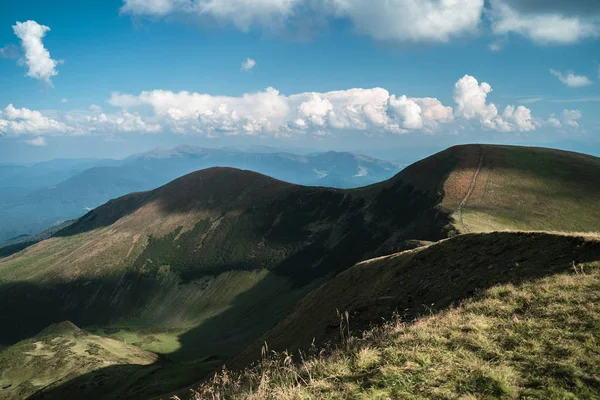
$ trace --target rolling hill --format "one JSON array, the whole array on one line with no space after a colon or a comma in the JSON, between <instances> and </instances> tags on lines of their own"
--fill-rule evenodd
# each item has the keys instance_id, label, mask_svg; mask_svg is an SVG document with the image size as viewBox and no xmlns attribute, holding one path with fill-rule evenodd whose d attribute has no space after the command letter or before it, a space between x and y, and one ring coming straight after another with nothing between
<instances>
[{"instance_id":1,"label":"rolling hill","mask_svg":"<svg viewBox=\"0 0 600 400\"><path fill-rule=\"evenodd\" d=\"M362 188L347 190L293 185L252 172L226 168L212 168L192 173L157 189L123 196L95 209L50 238L0 260L0 303L7 306L0 316L0 325L15 327L0 332L0 345L10 345L32 336L51 323L68 320L94 334L118 339L161 355L176 367L199 360L229 360L283 319L300 299L321 285L347 275L340 273L359 261L402 251L463 233L496 230L547 230L571 232L598 231L600 213L593 205L600 196L600 159L579 154L545 149L479 145L456 146L415 163L387 181ZM444 243L453 243L449 254L463 254L478 243L484 260L487 236L466 235L425 248L443 252ZM305 338L283 338L281 346L303 344ZM465 284L462 294L487 283L475 280ZM191 374L177 383L183 386L200 377ZM543 252L537 242L532 243L532 252ZM448 306L451 299L435 299ZM404 303L389 302L387 309Z\"/></svg>"}]
</instances>

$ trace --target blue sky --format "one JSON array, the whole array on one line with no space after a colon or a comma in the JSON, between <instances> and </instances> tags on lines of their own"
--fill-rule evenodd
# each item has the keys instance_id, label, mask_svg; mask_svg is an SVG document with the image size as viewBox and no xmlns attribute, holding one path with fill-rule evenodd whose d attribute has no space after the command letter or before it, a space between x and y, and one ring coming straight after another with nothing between
<instances>
[{"instance_id":1,"label":"blue sky","mask_svg":"<svg viewBox=\"0 0 600 400\"><path fill-rule=\"evenodd\" d=\"M490 142L536 144L600 142L600 7L595 0L560 1L472 0L461 1L361 0L126 0L86 1L4 0L0 20L0 162L28 161L61 157L117 157L158 146L173 146L184 143L212 146L251 144L345 150L363 150L399 147L445 145L467 142ZM250 58L255 65L245 71L241 64Z\"/></svg>"}]
</instances>

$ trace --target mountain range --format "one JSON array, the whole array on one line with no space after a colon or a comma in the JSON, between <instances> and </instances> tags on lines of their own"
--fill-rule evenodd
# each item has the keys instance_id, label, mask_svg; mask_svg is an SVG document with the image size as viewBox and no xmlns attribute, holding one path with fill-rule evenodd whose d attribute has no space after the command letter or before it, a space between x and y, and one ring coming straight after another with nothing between
<instances>
[{"instance_id":1,"label":"mountain range","mask_svg":"<svg viewBox=\"0 0 600 400\"><path fill-rule=\"evenodd\" d=\"M111 199L128 193L153 189L183 175L201 169L216 166L233 167L252 170L297 184L346 188L363 186L387 179L397 173L401 168L399 164L350 153L325 152L302 155L282 152L275 148L254 146L241 148L211 149L189 146L180 146L173 149L159 149L131 156L123 160L93 160L87 159L57 160L30 165L0 165L0 217L3 223L0 229L0 245L33 240L27 236L80 216Z\"/></svg>"},{"instance_id":2,"label":"mountain range","mask_svg":"<svg viewBox=\"0 0 600 400\"><path fill-rule=\"evenodd\" d=\"M200 381L224 363L232 368L244 368L260 358L265 341L276 350L294 352L334 341L348 328L367 332L370 326L399 312L406 321L418 320L425 313L441 313L496 285L519 284L573 271L580 272L600 266L600 211L595 205L600 197L600 158L551 149L485 145L454 146L411 165L389 179L363 187L348 189L296 185L251 171L227 167L215 167L193 172L152 190L129 194L106 202L44 240L0 258L0 325L12 328L0 330L0 394L7 398L141 398L164 398ZM587 367L578 366L577 373L594 394L598 381ZM61 366L55 375L34 379L48 364L44 357ZM122 359L107 355L105 366L100 366L98 354L105 354L116 340ZM157 152L138 159L179 161L170 153ZM581 328L592 337L597 321ZM582 355L593 361L594 346ZM595 280L592 284L585 293L593 297ZM28 370L32 358L39 364ZM560 391L569 388L559 382ZM403 391L390 393L399 398Z\"/></svg>"}]
</instances>

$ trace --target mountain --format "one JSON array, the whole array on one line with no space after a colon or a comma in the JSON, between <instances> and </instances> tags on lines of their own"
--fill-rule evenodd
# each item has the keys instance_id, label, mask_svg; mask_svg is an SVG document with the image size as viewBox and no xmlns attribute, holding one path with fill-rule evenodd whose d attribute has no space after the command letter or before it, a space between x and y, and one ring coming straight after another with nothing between
<instances>
[{"instance_id":1,"label":"mountain","mask_svg":"<svg viewBox=\"0 0 600 400\"><path fill-rule=\"evenodd\" d=\"M227 168L211 168L189 174L155 190L127 195L101 205L50 238L0 260L0 325L14 328L0 331L0 344L7 346L32 336L51 323L68 320L96 335L123 340L144 350L160 354L167 362L164 374L193 362L197 371L205 371L217 362L232 359L279 323L303 297L327 282L337 282L342 272L361 261L425 245L459 234L447 243L462 244L444 252L444 242L426 248L441 254L438 264L467 255L480 242L483 263L495 264L508 244L489 255L485 235L458 235L463 232L486 232L493 229L589 232L600 226L600 216L594 205L598 198L600 183L594 177L600 173L599 158L545 149L479 145L456 146L411 165L387 181L361 188L348 190L294 185L253 172ZM419 285L431 274L444 276L429 263L422 265L424 277L411 288L419 295ZM460 277L466 281L461 296L487 282ZM363 276L340 290L351 294L361 281L376 278ZM176 382L181 388L202 375L189 374ZM532 253L546 252L542 242L531 242ZM161 385L165 393L176 388L174 381ZM97 399L106 393L95 386ZM492 281L503 274L499 272L489 276ZM443 298L435 300L449 305Z\"/></svg>"},{"instance_id":2,"label":"mountain","mask_svg":"<svg viewBox=\"0 0 600 400\"><path fill-rule=\"evenodd\" d=\"M3 223L0 229L0 241L24 234L30 235L54 225L75 218L113 198L133 192L153 189L183 175L201 169L216 166L234 167L253 170L280 179L303 185L327 186L345 188L362 186L388 179L400 170L400 165L355 154L331 152L299 155L252 147L240 149L209 149L191 146L180 146L173 149L158 149L119 160L58 160L27 167L21 166L5 166L12 169L0 181L0 217ZM18 187L19 182L29 182Z\"/></svg>"},{"instance_id":3,"label":"mountain","mask_svg":"<svg viewBox=\"0 0 600 400\"><path fill-rule=\"evenodd\" d=\"M438 399L476 398L495 399L535 398L540 399L600 399L600 344L598 340L600 324L600 243L598 239L534 233L503 233L462 235L427 247L357 264L307 296L285 320L260 340L267 340L268 348L252 347L257 365L244 371L227 370L193 386L194 394L185 389L175 393L182 399L214 398L233 399L301 398ZM338 345L307 350L296 364L290 363L290 354L297 355L292 346L286 353L273 353L273 347L312 342L311 334L318 338L336 337ZM376 325L363 331L366 322Z\"/></svg>"}]
</instances>

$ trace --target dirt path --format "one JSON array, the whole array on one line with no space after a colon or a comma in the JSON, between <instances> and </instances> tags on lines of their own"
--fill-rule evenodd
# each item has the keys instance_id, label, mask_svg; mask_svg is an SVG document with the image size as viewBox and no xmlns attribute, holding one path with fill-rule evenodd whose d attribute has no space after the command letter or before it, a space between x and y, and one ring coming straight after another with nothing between
<instances>
[{"instance_id":1,"label":"dirt path","mask_svg":"<svg viewBox=\"0 0 600 400\"><path fill-rule=\"evenodd\" d=\"M479 174L482 166L483 160L483 152L480 150L478 165L476 170L474 174L468 191L458 206L456 210L458 214L458 218L465 232L468 234L469 230L466 226L463 221L462 209L469 199L475 187L477 180Z\"/></svg>"}]
</instances>

